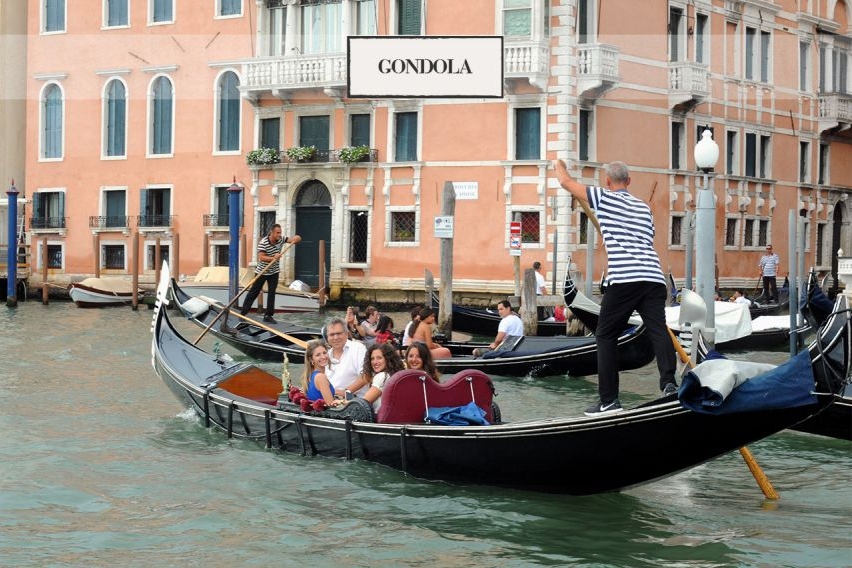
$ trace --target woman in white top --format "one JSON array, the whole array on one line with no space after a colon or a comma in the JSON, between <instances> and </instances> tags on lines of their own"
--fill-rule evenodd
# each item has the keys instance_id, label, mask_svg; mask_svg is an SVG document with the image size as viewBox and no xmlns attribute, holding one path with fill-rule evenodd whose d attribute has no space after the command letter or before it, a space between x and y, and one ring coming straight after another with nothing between
<instances>
[{"instance_id":1,"label":"woman in white top","mask_svg":"<svg viewBox=\"0 0 852 568\"><path fill-rule=\"evenodd\" d=\"M366 386L370 386L362 398L372 404L374 412L378 412L381 405L382 390L386 381L396 372L404 369L404 365L396 349L388 343L374 344L368 347L365 357L362 372L347 390L354 392Z\"/></svg>"}]
</instances>

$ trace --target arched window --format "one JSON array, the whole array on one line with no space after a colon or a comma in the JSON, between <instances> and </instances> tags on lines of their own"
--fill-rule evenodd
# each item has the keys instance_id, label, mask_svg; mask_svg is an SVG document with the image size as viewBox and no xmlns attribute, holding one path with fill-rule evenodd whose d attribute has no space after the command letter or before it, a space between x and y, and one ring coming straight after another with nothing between
<instances>
[{"instance_id":1,"label":"arched window","mask_svg":"<svg viewBox=\"0 0 852 568\"><path fill-rule=\"evenodd\" d=\"M217 150L221 152L239 150L240 134L240 107L239 80L236 74L230 70L220 75L217 91L218 113L218 137Z\"/></svg>"},{"instance_id":2,"label":"arched window","mask_svg":"<svg viewBox=\"0 0 852 568\"><path fill-rule=\"evenodd\" d=\"M63 142L63 95L59 86L54 83L45 88L42 101L42 126L41 149L41 157L45 159L55 159L62 158Z\"/></svg>"},{"instance_id":3,"label":"arched window","mask_svg":"<svg viewBox=\"0 0 852 568\"><path fill-rule=\"evenodd\" d=\"M119 79L114 79L107 84L105 102L105 145L104 152L107 157L124 156L126 144L126 92L124 84Z\"/></svg>"},{"instance_id":4,"label":"arched window","mask_svg":"<svg viewBox=\"0 0 852 568\"><path fill-rule=\"evenodd\" d=\"M163 75L153 81L151 94L151 154L172 154L173 96L173 90L171 81Z\"/></svg>"}]
</instances>

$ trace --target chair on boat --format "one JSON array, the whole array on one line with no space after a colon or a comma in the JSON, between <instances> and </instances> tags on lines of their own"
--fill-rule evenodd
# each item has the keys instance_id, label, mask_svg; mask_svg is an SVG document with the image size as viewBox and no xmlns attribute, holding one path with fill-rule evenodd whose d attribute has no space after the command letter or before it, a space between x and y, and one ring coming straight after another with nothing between
<instances>
[{"instance_id":1,"label":"chair on boat","mask_svg":"<svg viewBox=\"0 0 852 568\"><path fill-rule=\"evenodd\" d=\"M423 423L428 407L442 407L461 406L473 402L483 410L489 423L495 423L500 421L499 409L493 401L494 389L491 379L480 370L464 370L457 373L443 383L439 383L419 370L404 370L396 373L389 379L382 390L382 403L375 421L379 423Z\"/></svg>"}]
</instances>

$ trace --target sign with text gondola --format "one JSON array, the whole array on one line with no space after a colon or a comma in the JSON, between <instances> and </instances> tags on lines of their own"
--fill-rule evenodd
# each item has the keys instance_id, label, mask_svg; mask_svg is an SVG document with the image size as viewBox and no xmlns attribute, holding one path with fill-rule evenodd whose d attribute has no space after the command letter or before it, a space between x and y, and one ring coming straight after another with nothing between
<instances>
[{"instance_id":1,"label":"sign with text gondola","mask_svg":"<svg viewBox=\"0 0 852 568\"><path fill-rule=\"evenodd\" d=\"M503 36L348 36L347 41L347 97L355 98L503 98Z\"/></svg>"}]
</instances>

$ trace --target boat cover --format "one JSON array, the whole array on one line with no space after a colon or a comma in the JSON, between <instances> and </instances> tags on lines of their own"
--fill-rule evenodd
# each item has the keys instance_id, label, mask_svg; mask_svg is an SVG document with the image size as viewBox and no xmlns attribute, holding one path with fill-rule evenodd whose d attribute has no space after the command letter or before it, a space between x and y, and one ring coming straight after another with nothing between
<instances>
[{"instance_id":1,"label":"boat cover","mask_svg":"<svg viewBox=\"0 0 852 568\"><path fill-rule=\"evenodd\" d=\"M750 313L747 306L731 302L714 302L715 342L719 344L750 335L754 330ZM674 330L681 331L680 318L681 305L665 307L667 325Z\"/></svg>"},{"instance_id":2,"label":"boat cover","mask_svg":"<svg viewBox=\"0 0 852 568\"><path fill-rule=\"evenodd\" d=\"M740 412L747 412L804 406L817 403L817 397L813 394L814 378L810 353L805 349L782 365L775 367L769 365L718 359L706 360L684 375L679 393L680 403L693 411L710 414L724 414Z\"/></svg>"}]
</instances>

